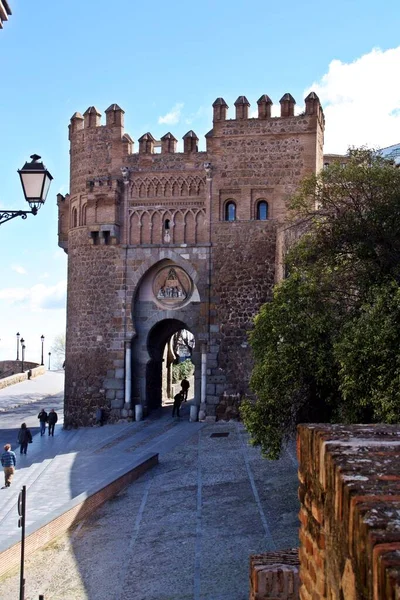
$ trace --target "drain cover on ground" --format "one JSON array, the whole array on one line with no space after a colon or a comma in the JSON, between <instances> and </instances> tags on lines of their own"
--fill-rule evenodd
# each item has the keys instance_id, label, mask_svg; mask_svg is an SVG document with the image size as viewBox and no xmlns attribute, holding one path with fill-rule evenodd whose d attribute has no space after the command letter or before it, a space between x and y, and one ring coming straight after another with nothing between
<instances>
[{"instance_id":1,"label":"drain cover on ground","mask_svg":"<svg viewBox=\"0 0 400 600\"><path fill-rule=\"evenodd\" d=\"M209 436L212 438L214 438L227 437L229 434L229 432L215 432L217 433L213 433Z\"/></svg>"}]
</instances>

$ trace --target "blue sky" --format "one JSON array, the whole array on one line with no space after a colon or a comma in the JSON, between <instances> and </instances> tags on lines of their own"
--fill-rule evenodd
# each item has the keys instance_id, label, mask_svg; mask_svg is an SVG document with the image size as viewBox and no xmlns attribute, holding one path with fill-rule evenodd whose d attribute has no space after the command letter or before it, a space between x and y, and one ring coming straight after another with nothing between
<instances>
[{"instance_id":1,"label":"blue sky","mask_svg":"<svg viewBox=\"0 0 400 600\"><path fill-rule=\"evenodd\" d=\"M17 330L25 337L27 360L40 360L40 335L45 335L46 354L55 335L64 332L67 257L57 245L56 193L69 190L68 122L74 111L84 112L89 105L96 105L102 113L114 101L124 109L126 130L135 140L148 130L158 139L169 130L179 139L191 128L196 132L204 149L203 135L211 128L211 105L217 96L224 96L234 115L233 104L238 95L246 95L254 112L258 97L267 92L278 110L280 96L289 91L295 98L301 112L305 95L312 88L320 95L326 116L326 152L344 152L349 145L367 144L381 147L400 142L400 6L398 1L340 0L330 4L314 0L268 3L257 0L247 3L223 0L192 3L180 0L141 2L130 0L85 0L76 4L62 0L9 0L13 14L0 32L1 71L0 208L24 208L17 171L33 152L40 154L54 178L47 201L37 216L0 225L0 360L14 357Z\"/></svg>"}]
</instances>

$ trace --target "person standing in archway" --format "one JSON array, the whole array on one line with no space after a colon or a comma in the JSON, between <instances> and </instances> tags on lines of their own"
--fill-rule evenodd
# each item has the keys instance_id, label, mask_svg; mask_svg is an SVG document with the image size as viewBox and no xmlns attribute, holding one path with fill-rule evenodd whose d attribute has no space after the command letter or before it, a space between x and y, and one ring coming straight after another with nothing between
<instances>
[{"instance_id":1,"label":"person standing in archway","mask_svg":"<svg viewBox=\"0 0 400 600\"><path fill-rule=\"evenodd\" d=\"M174 396L174 401L173 406L172 417L174 417L176 411L177 417L180 417L180 407L183 400L183 391L181 391Z\"/></svg>"},{"instance_id":2,"label":"person standing in archway","mask_svg":"<svg viewBox=\"0 0 400 600\"><path fill-rule=\"evenodd\" d=\"M188 391L190 387L190 384L186 377L185 376L181 382L181 385L183 397L183 401L186 402L187 400L188 395Z\"/></svg>"}]
</instances>

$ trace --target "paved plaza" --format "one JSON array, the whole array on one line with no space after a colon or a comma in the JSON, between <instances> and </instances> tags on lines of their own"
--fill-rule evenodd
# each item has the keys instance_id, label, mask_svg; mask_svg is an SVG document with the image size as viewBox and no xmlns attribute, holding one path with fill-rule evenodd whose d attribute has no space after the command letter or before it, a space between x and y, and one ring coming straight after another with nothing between
<instances>
[{"instance_id":1,"label":"paved plaza","mask_svg":"<svg viewBox=\"0 0 400 600\"><path fill-rule=\"evenodd\" d=\"M247 600L249 595L248 576L249 554L298 546L297 466L294 447L289 447L278 462L263 461L258 450L248 445L247 434L241 424L220 422L214 424L192 423L188 421L189 405L184 405L181 420L171 418L171 407L166 407L142 422L66 431L57 425L54 439L36 435L26 457L18 456L18 469L12 488L0 491L0 546L19 533L16 528L16 499L21 485L27 484L28 523L34 521L107 476L146 452L159 452L159 464L70 531L26 560L26 600L37 599L40 593L48 600ZM18 597L19 575L17 571L0 579L0 599ZM13 413L18 422L28 407L22 400ZM58 393L53 389L49 395L55 403ZM6 413L0 413L1 426Z\"/></svg>"}]
</instances>

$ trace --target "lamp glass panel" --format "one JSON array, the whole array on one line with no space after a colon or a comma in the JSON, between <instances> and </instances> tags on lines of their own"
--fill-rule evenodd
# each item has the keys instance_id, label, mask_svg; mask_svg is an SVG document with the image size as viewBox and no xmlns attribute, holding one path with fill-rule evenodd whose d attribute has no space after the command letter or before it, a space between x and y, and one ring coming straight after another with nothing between
<instances>
[{"instance_id":1,"label":"lamp glass panel","mask_svg":"<svg viewBox=\"0 0 400 600\"><path fill-rule=\"evenodd\" d=\"M34 173L30 172L22 172L20 173L25 196L27 200L32 199L41 199L42 188L43 184L43 178L45 177L45 173L43 172Z\"/></svg>"},{"instance_id":2,"label":"lamp glass panel","mask_svg":"<svg viewBox=\"0 0 400 600\"><path fill-rule=\"evenodd\" d=\"M48 193L51 182L51 178L46 174L46 176L43 188L42 197L43 202L45 201Z\"/></svg>"}]
</instances>

